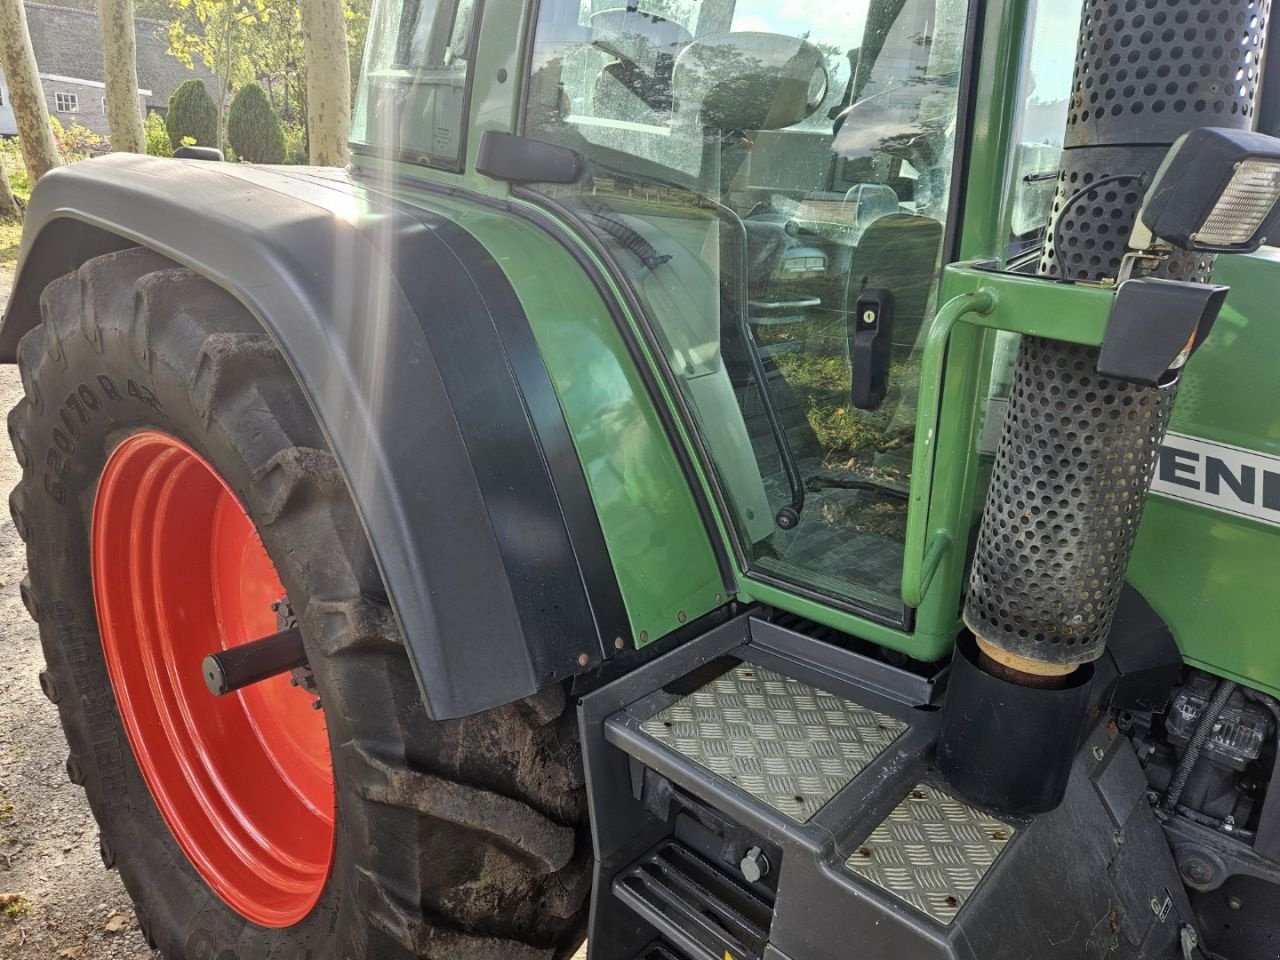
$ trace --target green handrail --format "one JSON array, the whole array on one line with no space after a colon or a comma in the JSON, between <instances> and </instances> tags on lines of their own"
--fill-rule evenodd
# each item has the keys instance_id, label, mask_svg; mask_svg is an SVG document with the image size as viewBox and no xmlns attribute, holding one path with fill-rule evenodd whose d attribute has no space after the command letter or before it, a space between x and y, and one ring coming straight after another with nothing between
<instances>
[{"instance_id":1,"label":"green handrail","mask_svg":"<svg viewBox=\"0 0 1280 960\"><path fill-rule=\"evenodd\" d=\"M937 313L930 327L922 355L915 445L913 453L909 506L905 541L901 596L908 607L919 607L942 559L954 540L953 534L945 528L930 532L928 523L943 390L943 368L951 335L956 325L968 315L990 315L1000 299L994 289L984 286L977 290L959 295L947 302Z\"/></svg>"}]
</instances>

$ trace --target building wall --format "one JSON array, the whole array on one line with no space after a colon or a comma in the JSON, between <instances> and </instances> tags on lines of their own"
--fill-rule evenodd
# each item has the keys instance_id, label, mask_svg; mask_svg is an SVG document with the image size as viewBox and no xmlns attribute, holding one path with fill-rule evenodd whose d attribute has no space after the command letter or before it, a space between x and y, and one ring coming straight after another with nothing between
<instances>
[{"instance_id":1,"label":"building wall","mask_svg":"<svg viewBox=\"0 0 1280 960\"><path fill-rule=\"evenodd\" d=\"M105 92L103 86L87 83L78 83L68 80L52 80L41 77L41 82L45 95L50 116L55 117L66 128L74 123L85 127L102 136L110 134L102 102Z\"/></svg>"},{"instance_id":2,"label":"building wall","mask_svg":"<svg viewBox=\"0 0 1280 960\"><path fill-rule=\"evenodd\" d=\"M10 95L7 83L1 74L0 76L0 136L9 136L16 135L17 131L16 118L12 108Z\"/></svg>"},{"instance_id":3,"label":"building wall","mask_svg":"<svg viewBox=\"0 0 1280 960\"><path fill-rule=\"evenodd\" d=\"M105 106L105 86L101 83L64 77L53 78L42 75L41 80L50 116L56 117L65 128L76 123L104 137L109 136L109 126ZM140 113L145 117L145 102L150 91L140 91L138 100Z\"/></svg>"}]
</instances>

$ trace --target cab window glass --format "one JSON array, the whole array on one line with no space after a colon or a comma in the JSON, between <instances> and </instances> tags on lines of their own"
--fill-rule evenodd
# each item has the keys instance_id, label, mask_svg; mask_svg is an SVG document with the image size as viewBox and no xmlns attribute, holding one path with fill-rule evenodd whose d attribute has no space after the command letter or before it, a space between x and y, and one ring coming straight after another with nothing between
<instances>
[{"instance_id":1,"label":"cab window glass","mask_svg":"<svg viewBox=\"0 0 1280 960\"><path fill-rule=\"evenodd\" d=\"M454 170L461 162L464 139L468 64L474 31L475 0L375 0L367 39L366 64L353 112L352 141L396 156Z\"/></svg>"},{"instance_id":2,"label":"cab window glass","mask_svg":"<svg viewBox=\"0 0 1280 960\"><path fill-rule=\"evenodd\" d=\"M918 341L933 312L951 186L966 4L963 0L852 0L838 5L807 0L543 0L536 29L524 133L572 147L584 157L587 174L576 184L538 187L596 233L635 290L702 436L753 574L823 592L897 620L904 616L899 596L918 380ZM876 378L853 372L864 354L856 341L863 301L883 304L885 350L877 360L888 393L859 409L854 394Z\"/></svg>"},{"instance_id":3,"label":"cab window glass","mask_svg":"<svg viewBox=\"0 0 1280 960\"><path fill-rule=\"evenodd\" d=\"M1080 10L1078 6L1043 1L1034 6L1032 28L1024 61L1019 102L1023 104L1016 121L1015 175L1009 208L1010 226L1009 258L1041 248L1055 192L1067 118L1074 63L1074 43L1064 42L1064 38L1075 38L1079 28Z\"/></svg>"}]
</instances>

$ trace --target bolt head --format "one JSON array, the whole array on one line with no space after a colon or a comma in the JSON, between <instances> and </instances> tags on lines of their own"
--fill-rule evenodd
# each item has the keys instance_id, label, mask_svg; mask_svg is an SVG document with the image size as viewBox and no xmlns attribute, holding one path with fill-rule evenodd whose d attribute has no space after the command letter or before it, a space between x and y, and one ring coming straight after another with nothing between
<instances>
[{"instance_id":1,"label":"bolt head","mask_svg":"<svg viewBox=\"0 0 1280 960\"><path fill-rule=\"evenodd\" d=\"M1186 880L1193 885L1203 885L1209 883L1214 878L1214 871L1211 865L1201 858L1193 856L1185 859L1181 865L1182 872Z\"/></svg>"},{"instance_id":2,"label":"bolt head","mask_svg":"<svg viewBox=\"0 0 1280 960\"><path fill-rule=\"evenodd\" d=\"M614 645L615 649L620 651L624 649L625 645L625 641L623 637L619 636L614 639Z\"/></svg>"},{"instance_id":3,"label":"bolt head","mask_svg":"<svg viewBox=\"0 0 1280 960\"><path fill-rule=\"evenodd\" d=\"M577 660L579 666L584 668L589 665L590 660L589 655L585 652L580 654Z\"/></svg>"},{"instance_id":4,"label":"bolt head","mask_svg":"<svg viewBox=\"0 0 1280 960\"><path fill-rule=\"evenodd\" d=\"M769 874L770 866L768 859L759 847L752 847L745 854L740 864L741 872L747 881L753 883L758 882Z\"/></svg>"}]
</instances>

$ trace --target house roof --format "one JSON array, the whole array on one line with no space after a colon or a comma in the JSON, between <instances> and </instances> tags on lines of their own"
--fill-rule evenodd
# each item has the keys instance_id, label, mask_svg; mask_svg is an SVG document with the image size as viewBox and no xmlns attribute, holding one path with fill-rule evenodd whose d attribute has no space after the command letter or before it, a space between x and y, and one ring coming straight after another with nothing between
<instances>
[{"instance_id":1,"label":"house roof","mask_svg":"<svg viewBox=\"0 0 1280 960\"><path fill-rule=\"evenodd\" d=\"M97 12L29 2L25 6L30 34L39 72L43 75L57 75L98 82L104 81L102 49ZM162 21L137 18L136 31L139 88L151 90L149 101L164 105L179 84L188 79L199 77L211 84L212 76L199 62L194 72L168 54L167 25Z\"/></svg>"}]
</instances>

